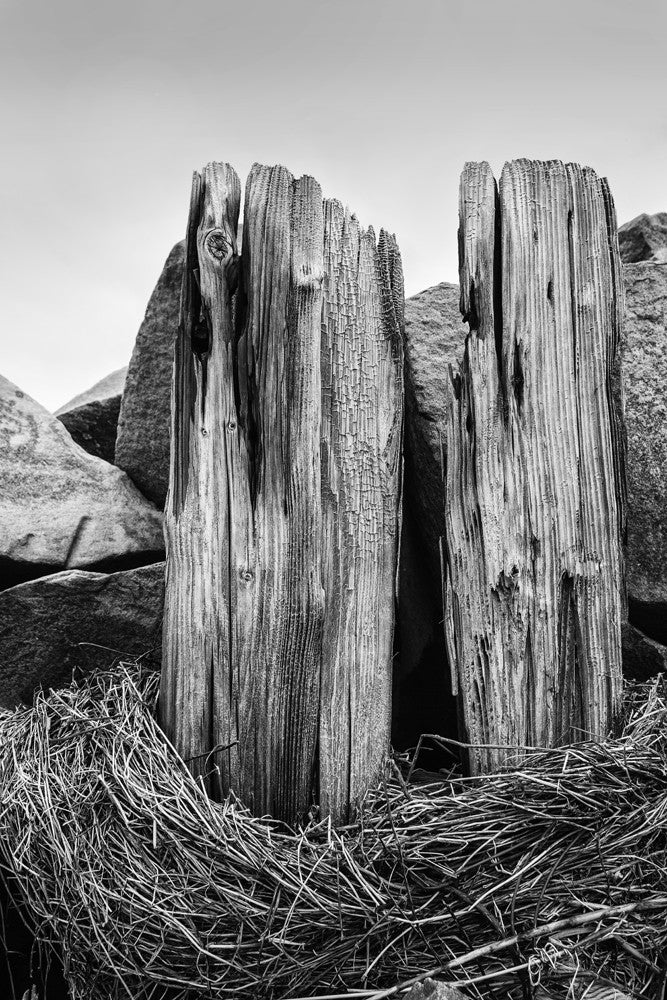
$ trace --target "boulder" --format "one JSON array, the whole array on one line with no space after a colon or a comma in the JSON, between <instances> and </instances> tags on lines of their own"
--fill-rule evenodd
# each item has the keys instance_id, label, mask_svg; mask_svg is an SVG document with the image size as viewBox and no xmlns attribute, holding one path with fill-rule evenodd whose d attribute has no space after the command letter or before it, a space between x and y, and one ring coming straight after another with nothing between
<instances>
[{"instance_id":1,"label":"boulder","mask_svg":"<svg viewBox=\"0 0 667 1000\"><path fill-rule=\"evenodd\" d=\"M463 355L468 326L463 323L459 309L459 285L442 283L419 293L405 301L405 470L404 495L405 515L416 518L425 547L426 557L435 575L440 578L439 540L444 532L444 495L442 474L446 439L446 401L451 388L450 365L456 373Z\"/></svg>"},{"instance_id":2,"label":"boulder","mask_svg":"<svg viewBox=\"0 0 667 1000\"><path fill-rule=\"evenodd\" d=\"M71 568L118 569L153 561L164 551L161 513L144 498L121 470L87 453L74 442L61 422L12 383L0 376L0 588L56 570Z\"/></svg>"},{"instance_id":3,"label":"boulder","mask_svg":"<svg viewBox=\"0 0 667 1000\"><path fill-rule=\"evenodd\" d=\"M667 213L662 212L653 215L643 214L620 227L618 235L621 260L625 263L650 262L667 263Z\"/></svg>"},{"instance_id":4,"label":"boulder","mask_svg":"<svg viewBox=\"0 0 667 1000\"><path fill-rule=\"evenodd\" d=\"M86 391L55 411L55 415L65 426L76 443L89 453L110 463L114 462L117 428L122 395L127 373L127 366L110 374Z\"/></svg>"},{"instance_id":5,"label":"boulder","mask_svg":"<svg viewBox=\"0 0 667 1000\"><path fill-rule=\"evenodd\" d=\"M440 559L440 538L444 533L444 494L442 470L446 440L446 398L451 389L450 364L455 372L463 355L467 326L462 323L459 308L459 287L452 284L439 284L406 300L404 489L397 622L399 657L395 663L392 738L398 750L414 746L422 731L456 736L456 710L448 674L444 635ZM424 765L433 770L448 763L433 751Z\"/></svg>"},{"instance_id":6,"label":"boulder","mask_svg":"<svg viewBox=\"0 0 667 1000\"><path fill-rule=\"evenodd\" d=\"M667 644L667 276L667 265L642 263L624 265L626 303L623 363L627 435L628 531L627 577L630 621L654 640Z\"/></svg>"},{"instance_id":7,"label":"boulder","mask_svg":"<svg viewBox=\"0 0 667 1000\"><path fill-rule=\"evenodd\" d=\"M643 682L648 680L660 673L667 671L667 647L651 639L629 623L625 622L622 628L622 642L623 672L624 676L633 680Z\"/></svg>"},{"instance_id":8,"label":"boulder","mask_svg":"<svg viewBox=\"0 0 667 1000\"><path fill-rule=\"evenodd\" d=\"M46 689L68 684L74 670L88 671L94 667L106 668L121 657L132 658L144 654L159 664L164 593L164 562L131 570L105 574L82 571L66 571L22 584L0 592L0 705L6 709L22 703L31 703L34 690L40 685Z\"/></svg>"},{"instance_id":9,"label":"boulder","mask_svg":"<svg viewBox=\"0 0 667 1000\"><path fill-rule=\"evenodd\" d=\"M115 450L115 464L127 472L145 496L163 509L168 488L169 468L171 383L174 343L178 326L180 297L185 247L181 241L171 251L149 301L144 319L138 333L129 366L120 411Z\"/></svg>"}]
</instances>

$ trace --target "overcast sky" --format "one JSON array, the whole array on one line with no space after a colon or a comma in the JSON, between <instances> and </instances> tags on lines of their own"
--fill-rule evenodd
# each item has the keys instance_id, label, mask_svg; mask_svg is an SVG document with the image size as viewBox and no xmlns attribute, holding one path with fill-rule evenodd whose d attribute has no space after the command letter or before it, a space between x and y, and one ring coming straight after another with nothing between
<instances>
[{"instance_id":1,"label":"overcast sky","mask_svg":"<svg viewBox=\"0 0 667 1000\"><path fill-rule=\"evenodd\" d=\"M585 162L609 178L621 223L640 213L667 210L667 3L663 0L458 0L334 0L290 0L181 3L159 0L0 0L1 212L2 351L0 371L51 409L127 362L146 303L170 246L184 235L192 171L212 159L229 160L244 179L253 161L285 164L294 174L313 173L327 195L343 199L363 222L396 232L403 257L407 295L456 276L457 181L465 160L488 159L498 175L506 158L555 158Z\"/></svg>"}]
</instances>

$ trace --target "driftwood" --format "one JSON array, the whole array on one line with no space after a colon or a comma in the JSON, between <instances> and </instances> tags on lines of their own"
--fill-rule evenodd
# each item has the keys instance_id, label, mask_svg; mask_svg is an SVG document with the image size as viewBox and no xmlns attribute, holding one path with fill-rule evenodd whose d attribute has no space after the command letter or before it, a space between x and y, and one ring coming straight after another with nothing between
<instances>
[{"instance_id":1,"label":"driftwood","mask_svg":"<svg viewBox=\"0 0 667 1000\"><path fill-rule=\"evenodd\" d=\"M255 812L293 821L304 815L317 795L331 816L344 819L377 774L388 748L395 575L400 494L402 281L395 241L382 233L378 245L337 202L323 202L319 185L309 176L296 180L283 167L253 167L246 185L241 263L235 248L241 184L230 166L212 163L193 179L180 329L175 354L171 480L166 512L167 577L160 717L164 728L195 774L205 775L210 793L220 796L232 789Z\"/></svg>"},{"instance_id":2,"label":"driftwood","mask_svg":"<svg viewBox=\"0 0 667 1000\"><path fill-rule=\"evenodd\" d=\"M498 191L488 163L466 165L460 187L460 255L461 309L470 326L462 368L450 400L446 469L447 529L444 569L447 643L454 685L460 696L464 739L489 746L469 753L472 773L498 768L519 745L550 746L604 736L615 727L621 699L621 619L624 602L623 540L625 512L619 342L622 307L622 290L613 203L606 183L591 170L568 164L516 161L504 167Z\"/></svg>"}]
</instances>

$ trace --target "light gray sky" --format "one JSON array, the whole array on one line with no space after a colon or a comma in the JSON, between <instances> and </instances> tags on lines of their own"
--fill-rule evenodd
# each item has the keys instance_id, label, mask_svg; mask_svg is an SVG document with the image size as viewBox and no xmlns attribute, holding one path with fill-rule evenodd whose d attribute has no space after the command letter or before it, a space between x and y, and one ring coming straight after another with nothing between
<instances>
[{"instance_id":1,"label":"light gray sky","mask_svg":"<svg viewBox=\"0 0 667 1000\"><path fill-rule=\"evenodd\" d=\"M294 174L313 173L327 194L344 200L365 225L384 226L397 234L403 258L407 295L457 275L456 243L458 179L465 160L488 159L498 174L505 160L522 156L582 161L609 177L621 223L641 212L667 211L667 3L663 0L439 0L272 0L203 0L197 3L168 0L0 0L1 159L0 170L2 345L0 371L51 409L128 361L146 302L169 249L184 233L192 171L212 159L229 160L244 179L253 161L285 164Z\"/></svg>"}]
</instances>

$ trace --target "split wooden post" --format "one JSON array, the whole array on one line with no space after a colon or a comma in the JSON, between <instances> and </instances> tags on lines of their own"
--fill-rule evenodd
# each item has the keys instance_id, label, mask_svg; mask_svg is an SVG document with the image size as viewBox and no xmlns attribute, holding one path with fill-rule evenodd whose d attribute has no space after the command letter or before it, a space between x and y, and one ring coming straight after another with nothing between
<instances>
[{"instance_id":1,"label":"split wooden post","mask_svg":"<svg viewBox=\"0 0 667 1000\"><path fill-rule=\"evenodd\" d=\"M460 696L464 739L487 747L470 752L471 773L493 770L517 754L511 749L523 745L549 746L605 737L618 720L621 695L621 620L624 598L625 493L619 346L622 309L622 288L613 203L606 183L587 167L520 160L505 165L498 190L488 164L466 164L460 187L460 259L461 309L470 326L462 369L451 393L447 447L445 589L446 633L454 686Z\"/></svg>"},{"instance_id":2,"label":"split wooden post","mask_svg":"<svg viewBox=\"0 0 667 1000\"><path fill-rule=\"evenodd\" d=\"M255 812L294 822L302 818L317 797L334 820L345 820L378 774L389 747L390 689L400 487L402 412L402 280L395 240L382 232L378 245L337 202L323 202L319 185L309 176L295 180L285 168L254 166L246 184L241 261L235 247L241 183L227 164L210 164L194 177L173 385L171 479L166 511L167 567L160 716L163 727L183 757L216 797L233 791Z\"/></svg>"},{"instance_id":3,"label":"split wooden post","mask_svg":"<svg viewBox=\"0 0 667 1000\"><path fill-rule=\"evenodd\" d=\"M344 823L368 788L370 776L379 776L390 743L392 665L402 466L403 381L402 343L404 296L401 264L396 242L383 231L377 247L373 230L362 231L356 219L335 200L325 202L325 274L322 319L322 484L323 582L325 598L320 715L320 804L325 813Z\"/></svg>"}]
</instances>

